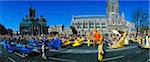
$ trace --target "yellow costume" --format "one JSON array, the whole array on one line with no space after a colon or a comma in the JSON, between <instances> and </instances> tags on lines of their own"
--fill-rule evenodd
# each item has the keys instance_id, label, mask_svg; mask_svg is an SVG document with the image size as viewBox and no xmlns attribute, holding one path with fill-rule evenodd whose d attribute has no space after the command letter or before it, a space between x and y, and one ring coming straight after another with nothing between
<instances>
[{"instance_id":1,"label":"yellow costume","mask_svg":"<svg viewBox=\"0 0 150 62\"><path fill-rule=\"evenodd\" d=\"M104 54L103 47L103 41L102 40L103 36L101 36L100 40L98 42L98 60L101 61L102 61L103 55Z\"/></svg>"},{"instance_id":2,"label":"yellow costume","mask_svg":"<svg viewBox=\"0 0 150 62\"><path fill-rule=\"evenodd\" d=\"M135 42L135 39L132 35L131 40L133 42Z\"/></svg>"},{"instance_id":3,"label":"yellow costume","mask_svg":"<svg viewBox=\"0 0 150 62\"><path fill-rule=\"evenodd\" d=\"M101 61L102 61L103 55L104 53L103 48L103 44L104 43L98 45L98 60Z\"/></svg>"},{"instance_id":4,"label":"yellow costume","mask_svg":"<svg viewBox=\"0 0 150 62\"><path fill-rule=\"evenodd\" d=\"M119 39L121 40L118 40L117 44L114 44L109 47L112 48L122 48L124 44L124 41L126 36L126 32L125 32L121 35L123 36Z\"/></svg>"},{"instance_id":5,"label":"yellow costume","mask_svg":"<svg viewBox=\"0 0 150 62\"><path fill-rule=\"evenodd\" d=\"M93 46L95 46L96 42L96 35L97 31L95 27L92 31L93 40L92 44L93 42Z\"/></svg>"},{"instance_id":6,"label":"yellow costume","mask_svg":"<svg viewBox=\"0 0 150 62\"><path fill-rule=\"evenodd\" d=\"M63 37L62 39L62 43L64 44L65 43L65 39Z\"/></svg>"},{"instance_id":7,"label":"yellow costume","mask_svg":"<svg viewBox=\"0 0 150 62\"><path fill-rule=\"evenodd\" d=\"M142 38L141 37L137 37L137 43L141 45L142 41L141 42Z\"/></svg>"},{"instance_id":8,"label":"yellow costume","mask_svg":"<svg viewBox=\"0 0 150 62\"><path fill-rule=\"evenodd\" d=\"M126 37L124 41L124 45L129 45L128 37Z\"/></svg>"},{"instance_id":9,"label":"yellow costume","mask_svg":"<svg viewBox=\"0 0 150 62\"><path fill-rule=\"evenodd\" d=\"M145 39L143 37L141 46L144 47L145 43L144 44Z\"/></svg>"},{"instance_id":10,"label":"yellow costume","mask_svg":"<svg viewBox=\"0 0 150 62\"><path fill-rule=\"evenodd\" d=\"M51 40L51 37L48 37L47 40Z\"/></svg>"},{"instance_id":11,"label":"yellow costume","mask_svg":"<svg viewBox=\"0 0 150 62\"><path fill-rule=\"evenodd\" d=\"M89 48L90 44L90 39L88 39L87 41L87 45Z\"/></svg>"},{"instance_id":12,"label":"yellow costume","mask_svg":"<svg viewBox=\"0 0 150 62\"><path fill-rule=\"evenodd\" d=\"M62 44L65 46L69 45L70 44L72 43L68 40L70 39L68 39Z\"/></svg>"},{"instance_id":13,"label":"yellow costume","mask_svg":"<svg viewBox=\"0 0 150 62\"><path fill-rule=\"evenodd\" d=\"M78 39L80 40L75 40L73 45L72 43L73 48L74 47L81 45L82 39Z\"/></svg>"},{"instance_id":14,"label":"yellow costume","mask_svg":"<svg viewBox=\"0 0 150 62\"><path fill-rule=\"evenodd\" d=\"M88 33L88 37L87 44L88 48L90 45L90 39L92 38L90 34L91 33Z\"/></svg>"}]
</instances>

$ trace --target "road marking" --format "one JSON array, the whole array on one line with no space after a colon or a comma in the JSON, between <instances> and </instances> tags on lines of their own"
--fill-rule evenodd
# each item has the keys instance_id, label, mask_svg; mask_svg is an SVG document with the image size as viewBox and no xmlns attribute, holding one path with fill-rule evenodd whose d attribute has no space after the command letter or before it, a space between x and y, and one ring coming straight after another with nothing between
<instances>
[{"instance_id":1,"label":"road marking","mask_svg":"<svg viewBox=\"0 0 150 62\"><path fill-rule=\"evenodd\" d=\"M65 52L71 52L73 50L68 50Z\"/></svg>"},{"instance_id":2,"label":"road marking","mask_svg":"<svg viewBox=\"0 0 150 62\"><path fill-rule=\"evenodd\" d=\"M10 57L8 57L9 60L13 62L17 62L15 60Z\"/></svg>"},{"instance_id":3,"label":"road marking","mask_svg":"<svg viewBox=\"0 0 150 62\"><path fill-rule=\"evenodd\" d=\"M87 50L86 53L89 53L90 51L91 50Z\"/></svg>"},{"instance_id":4,"label":"road marking","mask_svg":"<svg viewBox=\"0 0 150 62\"><path fill-rule=\"evenodd\" d=\"M50 57L47 59L53 60L65 62L77 62L74 60L70 60L57 58L51 57Z\"/></svg>"},{"instance_id":5,"label":"road marking","mask_svg":"<svg viewBox=\"0 0 150 62\"><path fill-rule=\"evenodd\" d=\"M121 58L125 57L121 55L121 56L114 57L110 58L103 59L102 61L108 61Z\"/></svg>"},{"instance_id":6,"label":"road marking","mask_svg":"<svg viewBox=\"0 0 150 62\"><path fill-rule=\"evenodd\" d=\"M120 48L114 49L109 49L107 50L106 48L106 52L110 52L115 51L125 50L129 49L138 48L138 46L129 46L127 47Z\"/></svg>"},{"instance_id":7,"label":"road marking","mask_svg":"<svg viewBox=\"0 0 150 62\"><path fill-rule=\"evenodd\" d=\"M25 56L15 52L14 54L15 54L23 58L25 58Z\"/></svg>"},{"instance_id":8,"label":"road marking","mask_svg":"<svg viewBox=\"0 0 150 62\"><path fill-rule=\"evenodd\" d=\"M139 50L141 51L136 51L136 53L140 53L146 51L144 50Z\"/></svg>"},{"instance_id":9,"label":"road marking","mask_svg":"<svg viewBox=\"0 0 150 62\"><path fill-rule=\"evenodd\" d=\"M48 51L54 52L67 53L86 53L84 52L89 50L76 49L67 49L67 51L61 51L52 49ZM135 49L133 48L138 49L138 46L127 46L129 47L125 47L116 49L106 49L106 52L121 51L122 50ZM97 53L97 49L91 49L90 52L86 52L89 53Z\"/></svg>"}]
</instances>

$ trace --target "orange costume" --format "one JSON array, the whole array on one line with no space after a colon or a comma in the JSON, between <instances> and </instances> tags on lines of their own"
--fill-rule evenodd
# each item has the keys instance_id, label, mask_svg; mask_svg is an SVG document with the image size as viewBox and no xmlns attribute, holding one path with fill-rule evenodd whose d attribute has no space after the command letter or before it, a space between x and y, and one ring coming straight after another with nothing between
<instances>
[{"instance_id":1,"label":"orange costume","mask_svg":"<svg viewBox=\"0 0 150 62\"><path fill-rule=\"evenodd\" d=\"M101 36L100 32L97 31L96 28L94 28L92 33L93 35L93 46L95 46L96 42L100 40Z\"/></svg>"},{"instance_id":2,"label":"orange costume","mask_svg":"<svg viewBox=\"0 0 150 62\"><path fill-rule=\"evenodd\" d=\"M96 28L94 28L92 32L93 38L93 43L92 41L93 45L94 47L96 42L95 36L96 34Z\"/></svg>"},{"instance_id":3,"label":"orange costume","mask_svg":"<svg viewBox=\"0 0 150 62\"><path fill-rule=\"evenodd\" d=\"M96 40L96 41L100 40L101 37L100 32L96 32L95 36L94 36Z\"/></svg>"}]
</instances>

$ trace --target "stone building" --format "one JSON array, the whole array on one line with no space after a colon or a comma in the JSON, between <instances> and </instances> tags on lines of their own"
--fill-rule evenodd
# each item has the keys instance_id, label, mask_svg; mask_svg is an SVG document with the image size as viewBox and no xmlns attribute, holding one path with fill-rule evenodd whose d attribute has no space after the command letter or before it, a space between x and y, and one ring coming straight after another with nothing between
<instances>
[{"instance_id":1,"label":"stone building","mask_svg":"<svg viewBox=\"0 0 150 62\"><path fill-rule=\"evenodd\" d=\"M126 29L130 31L131 31L131 28L134 28L134 24L129 22L126 20L125 21L125 17L123 11L121 17L119 14L119 5L118 0L106 0L106 15L83 15L73 16L72 19L71 26L75 27L75 28L78 32L78 34L86 35L87 33L92 31L94 27L98 29L97 30L103 33L103 34L108 33L113 29L118 30L124 31Z\"/></svg>"},{"instance_id":2,"label":"stone building","mask_svg":"<svg viewBox=\"0 0 150 62\"><path fill-rule=\"evenodd\" d=\"M53 25L49 26L48 31L50 33L58 32L56 33L60 34L64 34L71 35L73 34L71 28L69 27L64 27L62 30L63 24L58 24L60 25Z\"/></svg>"},{"instance_id":3,"label":"stone building","mask_svg":"<svg viewBox=\"0 0 150 62\"><path fill-rule=\"evenodd\" d=\"M50 33L56 32L60 34L62 31L62 26L64 25L61 24L59 25L53 25L49 26L48 31Z\"/></svg>"},{"instance_id":4,"label":"stone building","mask_svg":"<svg viewBox=\"0 0 150 62\"><path fill-rule=\"evenodd\" d=\"M35 12L36 12L34 8L30 7L28 11L28 15L26 15L20 23L20 28L19 26L20 30L20 34L23 35L36 35L47 34L48 33L48 29L47 20L46 22L45 18L41 17L43 16L35 17Z\"/></svg>"}]
</instances>

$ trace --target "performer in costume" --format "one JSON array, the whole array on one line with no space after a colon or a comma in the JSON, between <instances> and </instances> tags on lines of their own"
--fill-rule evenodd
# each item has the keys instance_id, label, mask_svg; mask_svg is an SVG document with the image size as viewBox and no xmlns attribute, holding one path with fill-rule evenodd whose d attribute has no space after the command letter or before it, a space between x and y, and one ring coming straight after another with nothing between
<instances>
[{"instance_id":1,"label":"performer in costume","mask_svg":"<svg viewBox=\"0 0 150 62\"><path fill-rule=\"evenodd\" d=\"M88 36L87 45L89 48L90 44L91 38L91 33L89 31Z\"/></svg>"},{"instance_id":2,"label":"performer in costume","mask_svg":"<svg viewBox=\"0 0 150 62\"><path fill-rule=\"evenodd\" d=\"M101 37L101 35L99 31L96 31L95 37L96 41L99 41Z\"/></svg>"},{"instance_id":3,"label":"performer in costume","mask_svg":"<svg viewBox=\"0 0 150 62\"><path fill-rule=\"evenodd\" d=\"M130 39L133 44L135 42L135 38L134 35L131 35L131 39Z\"/></svg>"},{"instance_id":4,"label":"performer in costume","mask_svg":"<svg viewBox=\"0 0 150 62\"><path fill-rule=\"evenodd\" d=\"M101 36L100 32L95 29L97 28L94 28L92 34L93 32L93 45L94 47L96 43L100 40Z\"/></svg>"},{"instance_id":5,"label":"performer in costume","mask_svg":"<svg viewBox=\"0 0 150 62\"><path fill-rule=\"evenodd\" d=\"M96 37L95 39L96 35L96 28L94 28L92 32L93 42L92 41L93 45L94 47L96 43Z\"/></svg>"},{"instance_id":6,"label":"performer in costume","mask_svg":"<svg viewBox=\"0 0 150 62\"><path fill-rule=\"evenodd\" d=\"M102 35L100 39L98 42L98 61L102 61L102 60L104 53L103 48L103 44L102 37L103 39Z\"/></svg>"},{"instance_id":7,"label":"performer in costume","mask_svg":"<svg viewBox=\"0 0 150 62\"><path fill-rule=\"evenodd\" d=\"M144 43L143 47L146 48L150 48L149 36L147 34L144 41Z\"/></svg>"},{"instance_id":8,"label":"performer in costume","mask_svg":"<svg viewBox=\"0 0 150 62\"><path fill-rule=\"evenodd\" d=\"M52 48L56 49L59 49L60 45L61 47L61 42L62 42L59 38L55 37L50 41L50 46L51 44Z\"/></svg>"},{"instance_id":9,"label":"performer in costume","mask_svg":"<svg viewBox=\"0 0 150 62\"><path fill-rule=\"evenodd\" d=\"M62 39L63 45L63 46L67 46L71 44L70 40L65 38Z\"/></svg>"},{"instance_id":10,"label":"performer in costume","mask_svg":"<svg viewBox=\"0 0 150 62\"><path fill-rule=\"evenodd\" d=\"M125 38L126 36L126 32L121 32L120 30L121 37L117 42L117 43L109 46L112 48L119 48L123 47Z\"/></svg>"},{"instance_id":11,"label":"performer in costume","mask_svg":"<svg viewBox=\"0 0 150 62\"><path fill-rule=\"evenodd\" d=\"M75 39L74 44L72 44L73 47L80 46L81 45L83 40L82 40L81 36L80 38L76 39L78 38Z\"/></svg>"},{"instance_id":12,"label":"performer in costume","mask_svg":"<svg viewBox=\"0 0 150 62\"><path fill-rule=\"evenodd\" d=\"M42 51L42 57L43 59L47 59L45 55L45 45L46 44L42 43L41 51L42 49L41 53Z\"/></svg>"},{"instance_id":13,"label":"performer in costume","mask_svg":"<svg viewBox=\"0 0 150 62\"><path fill-rule=\"evenodd\" d=\"M141 40L143 40L141 39L143 38L138 35L137 38L137 42L140 46L142 42Z\"/></svg>"},{"instance_id":14,"label":"performer in costume","mask_svg":"<svg viewBox=\"0 0 150 62\"><path fill-rule=\"evenodd\" d=\"M129 36L128 34L125 38L124 45L127 45L125 46L129 45Z\"/></svg>"}]
</instances>

